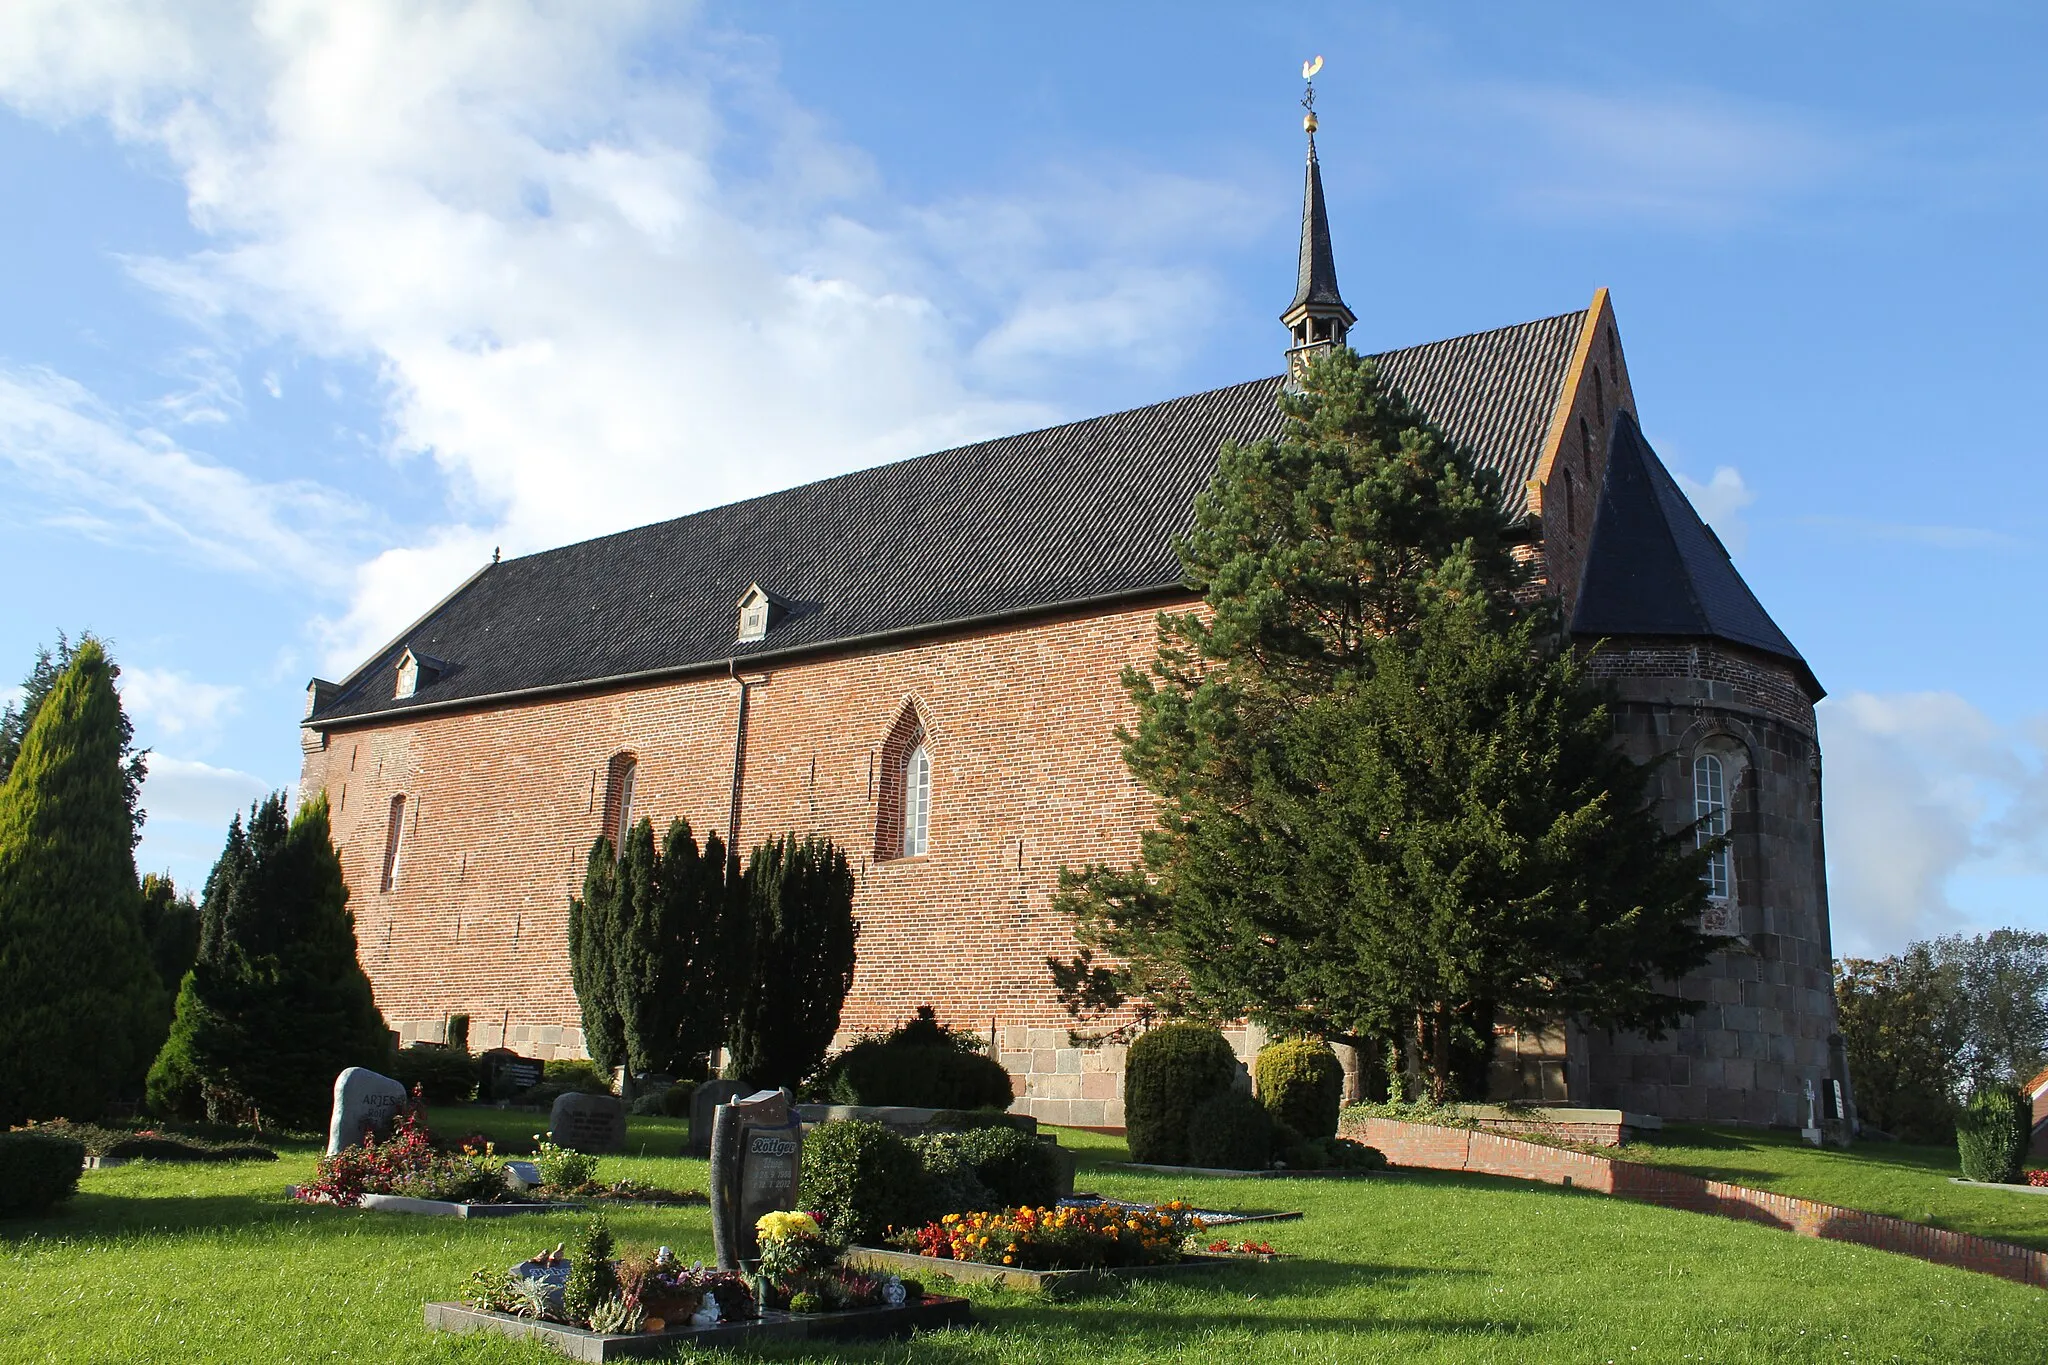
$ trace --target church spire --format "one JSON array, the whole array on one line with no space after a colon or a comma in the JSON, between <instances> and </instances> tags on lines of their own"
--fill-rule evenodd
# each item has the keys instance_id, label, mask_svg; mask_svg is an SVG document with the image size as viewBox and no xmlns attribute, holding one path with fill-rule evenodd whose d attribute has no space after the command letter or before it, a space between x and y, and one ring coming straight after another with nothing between
<instances>
[{"instance_id":1,"label":"church spire","mask_svg":"<svg viewBox=\"0 0 2048 1365\"><path fill-rule=\"evenodd\" d=\"M1297 376L1309 357L1323 350L1344 344L1355 316L1342 299L1337 282L1326 206L1315 140L1318 124L1314 108L1313 76L1322 68L1320 55L1302 67L1307 86L1302 103L1307 112L1302 123L1308 140L1297 287L1294 299L1280 318L1293 337L1288 353L1290 375Z\"/></svg>"}]
</instances>

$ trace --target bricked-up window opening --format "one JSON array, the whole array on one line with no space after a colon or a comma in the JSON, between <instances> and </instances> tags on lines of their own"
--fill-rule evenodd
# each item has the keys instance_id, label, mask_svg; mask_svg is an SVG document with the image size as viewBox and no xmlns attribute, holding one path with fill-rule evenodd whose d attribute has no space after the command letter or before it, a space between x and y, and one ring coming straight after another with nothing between
<instances>
[{"instance_id":1,"label":"bricked-up window opening","mask_svg":"<svg viewBox=\"0 0 2048 1365\"><path fill-rule=\"evenodd\" d=\"M607 783L604 834L612 841L615 851L622 850L626 837L632 828L634 792L637 770L637 757L630 753L619 753L610 760Z\"/></svg>"},{"instance_id":2,"label":"bricked-up window opening","mask_svg":"<svg viewBox=\"0 0 2048 1365\"><path fill-rule=\"evenodd\" d=\"M1577 525L1574 480L1571 470L1567 468L1562 471L1563 475L1563 487L1566 530L1575 534Z\"/></svg>"},{"instance_id":3,"label":"bricked-up window opening","mask_svg":"<svg viewBox=\"0 0 2048 1365\"><path fill-rule=\"evenodd\" d=\"M387 828L387 842L384 856L381 880L381 890L388 893L395 887L400 873L406 799L405 795L394 795L391 800Z\"/></svg>"},{"instance_id":4,"label":"bricked-up window opening","mask_svg":"<svg viewBox=\"0 0 2048 1365\"><path fill-rule=\"evenodd\" d=\"M1709 753L1697 756L1694 765L1694 795L1696 827L1696 846L1703 847L1728 834L1728 809L1724 766L1719 758ZM1703 876L1711 899L1726 904L1732 897L1732 850L1724 844L1712 853Z\"/></svg>"},{"instance_id":5,"label":"bricked-up window opening","mask_svg":"<svg viewBox=\"0 0 2048 1365\"><path fill-rule=\"evenodd\" d=\"M902 855L908 857L922 856L927 852L931 789L931 761L928 749L920 744L908 757L905 769Z\"/></svg>"}]
</instances>

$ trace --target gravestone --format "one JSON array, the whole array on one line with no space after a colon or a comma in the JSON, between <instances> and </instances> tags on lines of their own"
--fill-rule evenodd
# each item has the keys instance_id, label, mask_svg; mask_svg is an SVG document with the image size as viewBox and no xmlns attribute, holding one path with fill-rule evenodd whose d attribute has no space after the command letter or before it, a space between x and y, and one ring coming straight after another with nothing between
<instances>
[{"instance_id":1,"label":"gravestone","mask_svg":"<svg viewBox=\"0 0 2048 1365\"><path fill-rule=\"evenodd\" d=\"M518 1092L540 1084L544 1076L544 1065L540 1060L523 1057L508 1049L498 1048L480 1054L483 1071L483 1089L490 1098L500 1100L509 1099Z\"/></svg>"},{"instance_id":2,"label":"gravestone","mask_svg":"<svg viewBox=\"0 0 2048 1365\"><path fill-rule=\"evenodd\" d=\"M561 1095L555 1100L550 1117L551 1140L557 1145L592 1154L623 1152L626 1142L627 1105L616 1096L570 1093Z\"/></svg>"},{"instance_id":3,"label":"gravestone","mask_svg":"<svg viewBox=\"0 0 2048 1365\"><path fill-rule=\"evenodd\" d=\"M714 1078L699 1085L692 1095L689 1146L694 1155L708 1155L711 1149L715 1110L721 1105L752 1092L756 1088L748 1083Z\"/></svg>"},{"instance_id":4,"label":"gravestone","mask_svg":"<svg viewBox=\"0 0 2048 1365\"><path fill-rule=\"evenodd\" d=\"M765 1213L796 1208L801 1174L802 1126L786 1090L764 1091L718 1106L713 1124L710 1178L714 1239L720 1269L734 1270L759 1254L754 1224Z\"/></svg>"},{"instance_id":5,"label":"gravestone","mask_svg":"<svg viewBox=\"0 0 2048 1365\"><path fill-rule=\"evenodd\" d=\"M327 1150L329 1156L362 1142L366 1130L373 1131L379 1138L389 1135L395 1116L409 1104L409 1096L405 1087L397 1081L362 1067L351 1067L340 1072L335 1081Z\"/></svg>"}]
</instances>

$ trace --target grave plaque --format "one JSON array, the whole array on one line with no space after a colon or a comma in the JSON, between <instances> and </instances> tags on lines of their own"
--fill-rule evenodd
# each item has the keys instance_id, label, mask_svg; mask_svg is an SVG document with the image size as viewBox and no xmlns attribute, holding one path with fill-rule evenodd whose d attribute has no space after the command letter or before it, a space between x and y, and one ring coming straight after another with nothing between
<instances>
[{"instance_id":1,"label":"grave plaque","mask_svg":"<svg viewBox=\"0 0 2048 1365\"><path fill-rule=\"evenodd\" d=\"M362 1142L366 1130L374 1131L379 1138L389 1135L395 1116L409 1104L409 1094L399 1082L364 1068L351 1067L338 1074L334 1087L327 1152L330 1156Z\"/></svg>"},{"instance_id":2,"label":"grave plaque","mask_svg":"<svg viewBox=\"0 0 2048 1365\"><path fill-rule=\"evenodd\" d=\"M752 1092L756 1088L747 1083L722 1079L710 1079L699 1085L692 1095L690 1121L690 1150L697 1155L708 1155L711 1148L715 1110L721 1105Z\"/></svg>"},{"instance_id":3,"label":"grave plaque","mask_svg":"<svg viewBox=\"0 0 2048 1365\"><path fill-rule=\"evenodd\" d=\"M715 1242L720 1269L734 1269L759 1254L754 1224L765 1213L796 1208L801 1171L802 1126L785 1091L763 1091L719 1106L714 1119L710 1179Z\"/></svg>"},{"instance_id":4,"label":"grave plaque","mask_svg":"<svg viewBox=\"0 0 2048 1365\"><path fill-rule=\"evenodd\" d=\"M499 1048L480 1054L485 1092L493 1099L509 1099L518 1092L540 1084L544 1076L544 1065L540 1060L523 1057L508 1049Z\"/></svg>"},{"instance_id":5,"label":"grave plaque","mask_svg":"<svg viewBox=\"0 0 2048 1365\"><path fill-rule=\"evenodd\" d=\"M627 1105L615 1096L571 1093L562 1095L555 1100L550 1117L552 1140L558 1145L593 1154L619 1152L625 1150Z\"/></svg>"}]
</instances>

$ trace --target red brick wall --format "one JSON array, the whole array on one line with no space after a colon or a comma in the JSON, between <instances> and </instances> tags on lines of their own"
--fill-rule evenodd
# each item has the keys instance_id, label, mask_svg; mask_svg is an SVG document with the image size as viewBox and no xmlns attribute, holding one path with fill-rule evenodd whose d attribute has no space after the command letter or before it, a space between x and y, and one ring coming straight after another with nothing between
<instances>
[{"instance_id":1,"label":"red brick wall","mask_svg":"<svg viewBox=\"0 0 2048 1365\"><path fill-rule=\"evenodd\" d=\"M860 960L844 1023L850 1031L892 1026L929 1002L946 1022L987 1035L991 1028L1065 1028L1043 958L1072 951L1071 937L1049 903L1061 865L1134 859L1151 803L1124 771L1113 730L1129 713L1119 670L1152 656L1157 607L1148 605L767 667L750 691L741 844L790 829L823 831L848 850L859 877ZM700 833L726 830L731 790L739 683L722 674L649 686L377 723L308 739L302 790L328 792L365 964L387 1018L408 1037L436 1037L448 1012L470 1013L473 1046L510 1042L542 1055L579 1053L581 1039L564 949L567 905L606 810L609 763L622 750L637 755L633 809L663 825L680 814ZM909 703L921 714L933 763L929 854L917 859L876 859L885 746ZM408 795L402 871L391 892L378 890L390 797Z\"/></svg>"},{"instance_id":2,"label":"red brick wall","mask_svg":"<svg viewBox=\"0 0 2048 1365\"><path fill-rule=\"evenodd\" d=\"M1912 1222L1701 1178L1680 1172L1469 1130L1347 1116L1342 1127L1344 1135L1378 1148L1397 1166L1469 1172L1571 1186L1664 1206L1758 1222L1813 1237L1844 1241L2048 1288L2048 1253Z\"/></svg>"}]
</instances>

